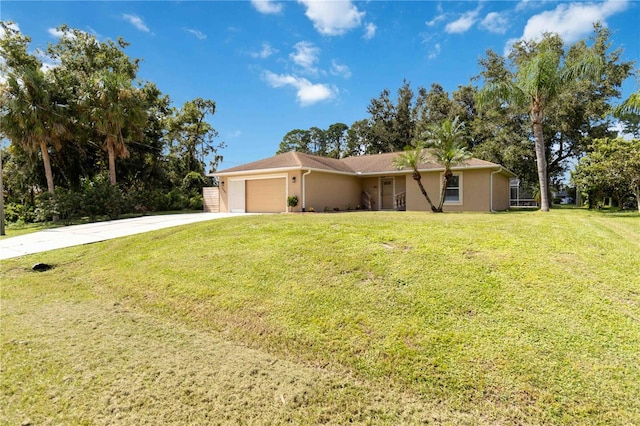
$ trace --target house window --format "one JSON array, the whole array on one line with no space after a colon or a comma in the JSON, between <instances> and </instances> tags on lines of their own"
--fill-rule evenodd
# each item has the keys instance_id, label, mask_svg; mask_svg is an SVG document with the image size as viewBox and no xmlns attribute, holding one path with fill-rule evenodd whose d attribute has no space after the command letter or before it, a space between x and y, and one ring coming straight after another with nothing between
<instances>
[{"instance_id":1,"label":"house window","mask_svg":"<svg viewBox=\"0 0 640 426\"><path fill-rule=\"evenodd\" d=\"M452 204L462 204L462 191L461 193L462 185L462 175L459 173L455 173L449 180L446 190L445 195L445 203Z\"/></svg>"}]
</instances>

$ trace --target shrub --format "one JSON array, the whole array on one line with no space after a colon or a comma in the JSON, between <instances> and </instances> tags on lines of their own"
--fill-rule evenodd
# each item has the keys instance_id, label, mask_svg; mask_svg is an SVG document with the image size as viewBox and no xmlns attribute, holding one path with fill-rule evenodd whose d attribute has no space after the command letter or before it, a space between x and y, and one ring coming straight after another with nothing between
<instances>
[{"instance_id":1,"label":"shrub","mask_svg":"<svg viewBox=\"0 0 640 426\"><path fill-rule=\"evenodd\" d=\"M197 194L189 198L188 204L188 208L194 210L202 210L203 208L203 197L201 194Z\"/></svg>"},{"instance_id":2,"label":"shrub","mask_svg":"<svg viewBox=\"0 0 640 426\"><path fill-rule=\"evenodd\" d=\"M202 191L202 187L204 187L207 183L207 179L201 174L195 171L191 171L183 178L182 183L182 190L185 192L193 192L197 193Z\"/></svg>"},{"instance_id":3,"label":"shrub","mask_svg":"<svg viewBox=\"0 0 640 426\"><path fill-rule=\"evenodd\" d=\"M189 200L185 194L179 189L172 189L169 193L165 194L164 199L163 205L160 210L181 210L187 208L189 204Z\"/></svg>"},{"instance_id":4,"label":"shrub","mask_svg":"<svg viewBox=\"0 0 640 426\"><path fill-rule=\"evenodd\" d=\"M117 219L125 210L125 199L123 194L119 187L115 186L110 186L110 190L105 192L107 196L104 201L104 213L111 219Z\"/></svg>"},{"instance_id":5,"label":"shrub","mask_svg":"<svg viewBox=\"0 0 640 426\"><path fill-rule=\"evenodd\" d=\"M4 205L4 210L5 220L8 222L16 222L31 223L35 221L36 217L35 210L33 206L11 202Z\"/></svg>"},{"instance_id":6,"label":"shrub","mask_svg":"<svg viewBox=\"0 0 640 426\"><path fill-rule=\"evenodd\" d=\"M83 205L83 198L82 194L63 188L56 188L55 193L55 199L49 198L49 203L53 204L53 212L57 213L61 221L66 224L71 224L73 220L81 216Z\"/></svg>"},{"instance_id":7,"label":"shrub","mask_svg":"<svg viewBox=\"0 0 640 426\"><path fill-rule=\"evenodd\" d=\"M117 219L123 213L128 210L126 207L125 196L118 186L110 185L107 174L100 174L91 179L82 179L82 213L94 221L98 216L107 216L111 219Z\"/></svg>"},{"instance_id":8,"label":"shrub","mask_svg":"<svg viewBox=\"0 0 640 426\"><path fill-rule=\"evenodd\" d=\"M295 194L294 196L289 196L287 199L287 206L291 208L296 207L298 204L298 198Z\"/></svg>"},{"instance_id":9,"label":"shrub","mask_svg":"<svg viewBox=\"0 0 640 426\"><path fill-rule=\"evenodd\" d=\"M54 216L58 214L56 206L51 193L47 192L43 192L36 196L36 206L34 212L36 216L36 221L40 222L44 222L52 220Z\"/></svg>"}]
</instances>

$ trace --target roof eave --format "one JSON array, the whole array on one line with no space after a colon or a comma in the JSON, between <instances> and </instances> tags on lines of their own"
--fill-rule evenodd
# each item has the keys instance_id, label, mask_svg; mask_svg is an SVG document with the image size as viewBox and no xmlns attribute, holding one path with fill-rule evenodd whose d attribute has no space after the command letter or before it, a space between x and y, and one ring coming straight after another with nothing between
<instances>
[{"instance_id":1,"label":"roof eave","mask_svg":"<svg viewBox=\"0 0 640 426\"><path fill-rule=\"evenodd\" d=\"M501 171L510 176L514 177L518 176L512 172L504 167L497 164L494 165L470 166L460 166L452 167L451 170L454 171L475 170L490 169ZM402 169L398 170L394 170L367 172L356 172L356 175L361 176L371 176L384 174L388 175L391 174L396 175L403 174L412 173L412 169ZM443 167L437 167L439 168L419 169L418 168L418 172L422 173L435 172L441 172L446 169Z\"/></svg>"},{"instance_id":2,"label":"roof eave","mask_svg":"<svg viewBox=\"0 0 640 426\"><path fill-rule=\"evenodd\" d=\"M261 169L245 170L229 172L215 172L206 175L209 176L214 177L223 176L233 176L251 174L258 174L279 172L299 170L302 168L299 166L287 166L289 167L269 168Z\"/></svg>"},{"instance_id":3,"label":"roof eave","mask_svg":"<svg viewBox=\"0 0 640 426\"><path fill-rule=\"evenodd\" d=\"M389 175L400 175L413 172L409 169L401 170L385 170L370 172L346 171L330 170L312 167L296 166L291 166L287 167L272 168L227 172L220 172L210 173L205 176L214 177L248 175L294 171L299 170L309 170L319 172L353 176L357 177L362 176ZM497 164L474 166L460 166L452 167L452 171L474 170L491 169L503 172L512 177L517 177L517 175L506 168ZM422 169L418 169L419 172L441 172L445 170L443 166L438 168Z\"/></svg>"}]
</instances>

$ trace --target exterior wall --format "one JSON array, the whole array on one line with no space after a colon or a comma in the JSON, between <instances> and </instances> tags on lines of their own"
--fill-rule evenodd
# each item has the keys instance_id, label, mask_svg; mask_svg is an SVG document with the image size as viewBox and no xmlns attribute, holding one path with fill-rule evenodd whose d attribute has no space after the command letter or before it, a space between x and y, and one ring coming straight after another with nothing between
<instances>
[{"instance_id":1,"label":"exterior wall","mask_svg":"<svg viewBox=\"0 0 640 426\"><path fill-rule=\"evenodd\" d=\"M493 210L508 210L510 207L510 177L503 174L494 174L493 179Z\"/></svg>"},{"instance_id":2,"label":"exterior wall","mask_svg":"<svg viewBox=\"0 0 640 426\"><path fill-rule=\"evenodd\" d=\"M302 212L302 172L298 170L288 172L288 196L298 196L298 205L289 211L296 212ZM295 182L293 181L295 177Z\"/></svg>"},{"instance_id":3,"label":"exterior wall","mask_svg":"<svg viewBox=\"0 0 640 426\"><path fill-rule=\"evenodd\" d=\"M225 213L229 213L228 200L228 178L223 176L220 180L219 203L219 212ZM225 182L224 186L221 182Z\"/></svg>"},{"instance_id":4,"label":"exterior wall","mask_svg":"<svg viewBox=\"0 0 640 426\"><path fill-rule=\"evenodd\" d=\"M426 200L420 191L418 184L413 179L411 173L405 176L406 192L406 211L430 211L430 208ZM422 172L422 183L433 204L437 204L439 197L439 173L435 172L427 173Z\"/></svg>"},{"instance_id":5,"label":"exterior wall","mask_svg":"<svg viewBox=\"0 0 640 426\"><path fill-rule=\"evenodd\" d=\"M362 200L362 192L364 191L368 192L371 198L371 203L370 210L379 210L378 190L379 186L379 177L368 177L366 178L361 178L361 193L360 200L358 204L364 208L364 204Z\"/></svg>"},{"instance_id":6,"label":"exterior wall","mask_svg":"<svg viewBox=\"0 0 640 426\"><path fill-rule=\"evenodd\" d=\"M359 177L314 171L305 177L306 195L306 211L312 208L317 212L321 212L327 209L332 211L335 207L344 210L348 207L355 209L360 203L362 187Z\"/></svg>"},{"instance_id":7,"label":"exterior wall","mask_svg":"<svg viewBox=\"0 0 640 426\"><path fill-rule=\"evenodd\" d=\"M462 204L452 204L444 203L443 211L490 211L490 176L491 170L465 170L460 173L462 177ZM439 201L439 192L436 197ZM438 176L441 180L441 175L439 172ZM440 182L437 189L440 190Z\"/></svg>"},{"instance_id":8,"label":"exterior wall","mask_svg":"<svg viewBox=\"0 0 640 426\"><path fill-rule=\"evenodd\" d=\"M406 192L407 178L408 176L409 180L413 181L413 179L409 176L401 175L395 177L395 193L396 195L402 192Z\"/></svg>"},{"instance_id":9,"label":"exterior wall","mask_svg":"<svg viewBox=\"0 0 640 426\"><path fill-rule=\"evenodd\" d=\"M480 170L465 170L459 171L462 178L462 186L461 191L462 203L445 203L443 207L444 212L463 211L490 211L490 186L491 172L496 170L486 169ZM429 207L416 182L408 174L406 178L407 198L407 211L430 211ZM494 210L507 209L509 202L509 180L506 176L499 174L494 174ZM436 206L439 202L441 187L441 171L436 172L422 173L422 182L431 200Z\"/></svg>"}]
</instances>

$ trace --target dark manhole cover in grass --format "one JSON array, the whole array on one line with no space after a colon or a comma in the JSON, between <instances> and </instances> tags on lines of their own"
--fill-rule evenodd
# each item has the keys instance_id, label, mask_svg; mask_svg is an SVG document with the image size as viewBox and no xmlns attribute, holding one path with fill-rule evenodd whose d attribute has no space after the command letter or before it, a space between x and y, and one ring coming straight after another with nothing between
<instances>
[{"instance_id":1,"label":"dark manhole cover in grass","mask_svg":"<svg viewBox=\"0 0 640 426\"><path fill-rule=\"evenodd\" d=\"M31 269L34 271L39 272L44 272L53 269L53 266L45 263L37 263L33 265Z\"/></svg>"}]
</instances>

